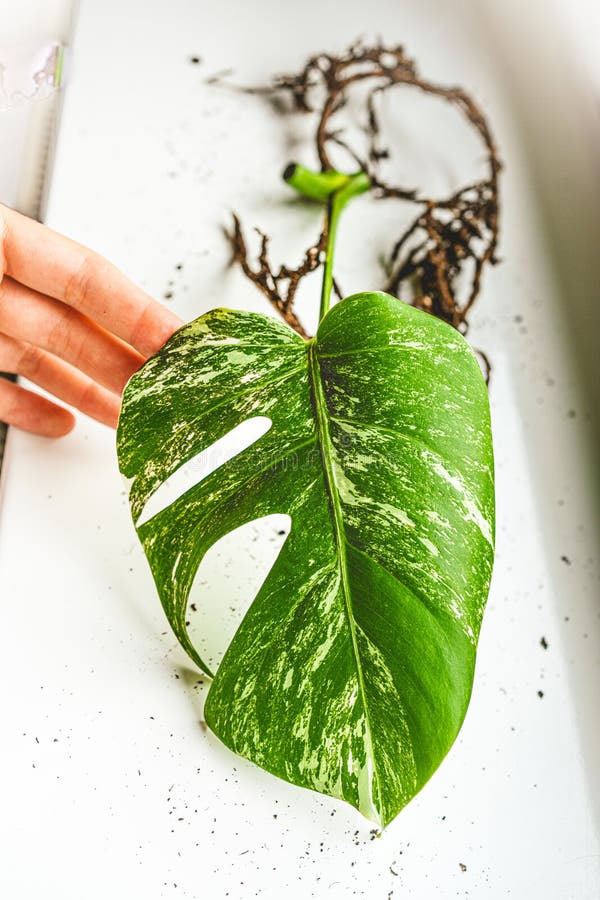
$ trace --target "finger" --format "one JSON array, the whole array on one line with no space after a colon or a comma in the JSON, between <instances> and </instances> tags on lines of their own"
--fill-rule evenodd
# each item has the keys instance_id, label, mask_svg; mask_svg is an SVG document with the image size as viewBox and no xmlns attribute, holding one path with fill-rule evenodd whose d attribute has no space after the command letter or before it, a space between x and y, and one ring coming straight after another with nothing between
<instances>
[{"instance_id":1,"label":"finger","mask_svg":"<svg viewBox=\"0 0 600 900\"><path fill-rule=\"evenodd\" d=\"M107 260L79 244L0 204L0 238L6 275L39 292L55 298L75 308L130 344L146 357L155 352L182 323L178 317L150 297Z\"/></svg>"},{"instance_id":2,"label":"finger","mask_svg":"<svg viewBox=\"0 0 600 900\"><path fill-rule=\"evenodd\" d=\"M116 428L120 409L120 399L114 394L104 389L90 378L51 354L34 345L24 342L16 341L6 335L0 334L0 370L21 375L76 409L110 427Z\"/></svg>"},{"instance_id":3,"label":"finger","mask_svg":"<svg viewBox=\"0 0 600 900\"><path fill-rule=\"evenodd\" d=\"M38 394L29 391L0 377L0 421L4 422L17 428L43 436L55 438L68 434L73 428L75 420L72 414Z\"/></svg>"},{"instance_id":4,"label":"finger","mask_svg":"<svg viewBox=\"0 0 600 900\"><path fill-rule=\"evenodd\" d=\"M143 364L144 357L80 313L63 303L35 292L9 278L5 278L0 286L0 331L15 339L35 344L66 361L82 371L111 391L120 395L129 377Z\"/></svg>"}]
</instances>

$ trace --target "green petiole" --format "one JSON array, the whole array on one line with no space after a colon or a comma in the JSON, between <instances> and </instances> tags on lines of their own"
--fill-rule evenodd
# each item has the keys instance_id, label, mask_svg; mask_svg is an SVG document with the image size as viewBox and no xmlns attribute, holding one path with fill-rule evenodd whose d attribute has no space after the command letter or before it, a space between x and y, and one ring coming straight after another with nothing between
<instances>
[{"instance_id":1,"label":"green petiole","mask_svg":"<svg viewBox=\"0 0 600 900\"><path fill-rule=\"evenodd\" d=\"M338 221L344 207L353 197L370 190L370 181L367 175L362 171L352 174L341 173L334 170L316 173L299 164L290 164L282 174L287 183L305 197L327 203L325 227L327 238L320 304L319 322L323 319L329 310L333 283L333 264Z\"/></svg>"}]
</instances>

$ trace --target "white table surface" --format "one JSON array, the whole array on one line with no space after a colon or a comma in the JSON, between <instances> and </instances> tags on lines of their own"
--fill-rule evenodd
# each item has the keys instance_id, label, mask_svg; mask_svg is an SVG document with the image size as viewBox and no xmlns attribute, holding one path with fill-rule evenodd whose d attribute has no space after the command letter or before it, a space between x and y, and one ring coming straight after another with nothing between
<instances>
[{"instance_id":1,"label":"white table surface","mask_svg":"<svg viewBox=\"0 0 600 900\"><path fill-rule=\"evenodd\" d=\"M474 3L400 2L306 2L294 8L273 2L204 4L174 0L165 4L83 2L46 221L106 254L160 299L165 296L188 319L218 304L268 311L257 291L227 265L228 252L220 229L234 207L247 221L278 232L272 252L293 261L318 227L313 215L290 204L278 173L302 148L264 101L207 86L205 76L233 65L238 80L253 84L297 65L314 49L339 48L366 31L405 43L429 77L470 87L488 110L506 163L502 265L488 274L470 338L493 359L492 403L497 466L498 546L493 586L482 632L472 705L457 744L424 790L379 838L351 807L283 783L230 753L203 726L202 707L206 687L181 652L166 623L134 531L116 465L113 434L84 420L71 436L55 444L11 431L2 485L0 535L2 725L0 895L10 899L95 900L102 898L393 898L472 897L594 900L600 885L599 715L600 611L592 407L582 391L559 283L511 95L502 86L503 40ZM215 659L274 550L270 536L251 530L211 555L194 598L209 608L204 620ZM445 187L453 183L460 154L471 170L482 156L469 137L428 106L413 137L405 120L401 125L405 180ZM339 278L346 291L379 285L376 258L395 224L392 206L356 202L341 230ZM519 28L518 4L507 3L504 33ZM446 129L435 152L424 153L435 127ZM414 115L419 103L407 95L398 106Z\"/></svg>"}]
</instances>

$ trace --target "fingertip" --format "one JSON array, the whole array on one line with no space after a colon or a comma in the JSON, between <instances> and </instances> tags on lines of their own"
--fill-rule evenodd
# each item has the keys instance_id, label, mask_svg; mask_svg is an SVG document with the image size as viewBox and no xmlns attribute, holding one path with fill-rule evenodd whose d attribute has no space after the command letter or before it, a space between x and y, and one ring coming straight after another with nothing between
<instances>
[{"instance_id":1,"label":"fingertip","mask_svg":"<svg viewBox=\"0 0 600 900\"><path fill-rule=\"evenodd\" d=\"M34 429L38 433L46 437L54 439L64 437L71 433L75 426L76 422L75 416L67 410L57 406L54 407L56 411L41 424L39 429Z\"/></svg>"},{"instance_id":2,"label":"fingertip","mask_svg":"<svg viewBox=\"0 0 600 900\"><path fill-rule=\"evenodd\" d=\"M71 432L75 424L75 418L71 412L39 394L25 389L19 385L5 379L0 379L0 420L19 429L44 437L57 438L65 436Z\"/></svg>"},{"instance_id":3,"label":"fingertip","mask_svg":"<svg viewBox=\"0 0 600 900\"><path fill-rule=\"evenodd\" d=\"M104 424L113 429L117 428L120 412L121 404L117 399L116 403L112 404L110 408L107 409L104 420Z\"/></svg>"},{"instance_id":4,"label":"fingertip","mask_svg":"<svg viewBox=\"0 0 600 900\"><path fill-rule=\"evenodd\" d=\"M70 411L35 393L21 390L23 391L18 411L14 416L11 423L17 427L43 437L54 439L67 436L73 429L76 423L75 416Z\"/></svg>"},{"instance_id":5,"label":"fingertip","mask_svg":"<svg viewBox=\"0 0 600 900\"><path fill-rule=\"evenodd\" d=\"M75 408L112 429L117 427L121 404L120 397L97 384L89 381L86 387L74 402Z\"/></svg>"},{"instance_id":6,"label":"fingertip","mask_svg":"<svg viewBox=\"0 0 600 900\"><path fill-rule=\"evenodd\" d=\"M157 323L153 333L147 342L146 353L148 357L158 352L173 335L184 323L178 320L175 322L170 321Z\"/></svg>"},{"instance_id":7,"label":"fingertip","mask_svg":"<svg viewBox=\"0 0 600 900\"><path fill-rule=\"evenodd\" d=\"M138 321L129 341L142 355L145 359L157 352L176 331L181 328L184 322L156 301L151 300Z\"/></svg>"}]
</instances>

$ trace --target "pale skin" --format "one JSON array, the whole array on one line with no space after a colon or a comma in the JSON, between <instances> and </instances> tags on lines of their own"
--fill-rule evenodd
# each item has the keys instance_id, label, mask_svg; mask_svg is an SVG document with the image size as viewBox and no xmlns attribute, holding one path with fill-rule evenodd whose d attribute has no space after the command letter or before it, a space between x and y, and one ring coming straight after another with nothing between
<instances>
[{"instance_id":1,"label":"pale skin","mask_svg":"<svg viewBox=\"0 0 600 900\"><path fill-rule=\"evenodd\" d=\"M0 421L39 435L54 438L68 434L76 423L73 413L60 405L61 401L112 428L116 427L123 389L128 379L182 324L179 318L145 293L107 260L87 248L0 204L0 371L23 376L52 395L58 403L0 377Z\"/></svg>"}]
</instances>

